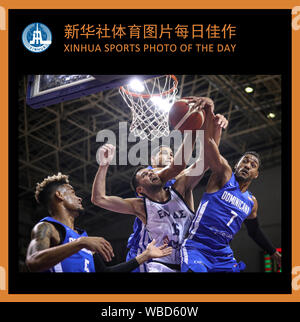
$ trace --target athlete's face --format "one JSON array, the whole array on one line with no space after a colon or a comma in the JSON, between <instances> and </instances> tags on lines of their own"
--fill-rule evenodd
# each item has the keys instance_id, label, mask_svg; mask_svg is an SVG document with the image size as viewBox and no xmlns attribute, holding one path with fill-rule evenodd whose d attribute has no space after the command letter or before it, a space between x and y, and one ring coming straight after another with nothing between
<instances>
[{"instance_id":1,"label":"athlete's face","mask_svg":"<svg viewBox=\"0 0 300 322\"><path fill-rule=\"evenodd\" d=\"M68 184L64 184L58 188L58 191L64 206L67 210L76 212L80 213L83 212L82 199L83 198L78 197L75 192L72 186Z\"/></svg>"},{"instance_id":2,"label":"athlete's face","mask_svg":"<svg viewBox=\"0 0 300 322\"><path fill-rule=\"evenodd\" d=\"M154 168L159 167L163 167L167 166L171 164L174 158L173 152L171 148L167 147L161 147L158 153L151 159L152 163L152 165Z\"/></svg>"},{"instance_id":3,"label":"athlete's face","mask_svg":"<svg viewBox=\"0 0 300 322\"><path fill-rule=\"evenodd\" d=\"M145 191L145 189L150 189L159 188L162 186L162 182L159 176L151 169L150 169L144 168L146 169L142 169L136 173L136 178L138 182L137 192L140 193L144 193Z\"/></svg>"},{"instance_id":4,"label":"athlete's face","mask_svg":"<svg viewBox=\"0 0 300 322\"><path fill-rule=\"evenodd\" d=\"M243 156L237 164L235 168L235 173L236 177L244 181L250 181L257 178L259 173L258 171L259 165L259 160L254 155L250 154L245 154L247 155Z\"/></svg>"}]
</instances>

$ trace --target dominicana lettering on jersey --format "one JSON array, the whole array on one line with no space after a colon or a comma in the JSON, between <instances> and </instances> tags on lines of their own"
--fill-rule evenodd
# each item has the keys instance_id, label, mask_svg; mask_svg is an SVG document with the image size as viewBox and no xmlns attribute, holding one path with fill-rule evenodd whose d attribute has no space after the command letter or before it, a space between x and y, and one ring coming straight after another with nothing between
<instances>
[{"instance_id":1,"label":"dominicana lettering on jersey","mask_svg":"<svg viewBox=\"0 0 300 322\"><path fill-rule=\"evenodd\" d=\"M250 213L250 208L245 202L241 200L236 196L227 191L224 191L221 197L221 199L235 206L240 210L244 212L245 214L249 215Z\"/></svg>"},{"instance_id":2,"label":"dominicana lettering on jersey","mask_svg":"<svg viewBox=\"0 0 300 322\"><path fill-rule=\"evenodd\" d=\"M200 204L189 230L189 235L188 239L195 240L210 247L216 247L216 248L228 245L235 234L239 231L244 220L250 215L254 203L250 192L241 192L239 185L233 173L230 179L223 188L213 193L204 193Z\"/></svg>"}]
</instances>

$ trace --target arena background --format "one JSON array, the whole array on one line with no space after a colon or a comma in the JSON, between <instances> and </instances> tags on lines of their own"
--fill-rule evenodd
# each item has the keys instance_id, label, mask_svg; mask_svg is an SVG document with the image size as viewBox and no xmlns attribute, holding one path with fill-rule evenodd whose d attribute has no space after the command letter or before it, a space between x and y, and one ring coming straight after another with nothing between
<instances>
[{"instance_id":1,"label":"arena background","mask_svg":"<svg viewBox=\"0 0 300 322\"><path fill-rule=\"evenodd\" d=\"M78 220L77 225L87 230L89 236L102 236L112 243L116 256L111 265L125 260L127 240L132 231L134 216L112 213L92 205L90 201L92 183L98 167L95 157L99 145L96 141L96 135L100 130L109 129L118 134L119 122L131 122L130 112L120 95L117 88L34 110L26 104L26 98L28 75L19 78L18 109L19 122L18 127L18 160L19 246L19 271L27 271L24 263L27 247L30 240L30 232L35 223L47 214L38 207L34 199L35 185L45 177L59 171L70 176L70 180L77 194L83 198L83 204L87 213ZM259 203L259 215L261 226L276 247L281 247L281 75L176 75L179 82L179 96L209 96L215 101L215 112L223 114L229 119L229 128L223 133L220 149L221 153L233 166L243 152L253 150L259 152L262 158L262 165L259 178L251 185L250 190L257 198ZM242 260L247 264L246 272L263 272L263 252L248 236L244 226L231 243L237 259ZM110 166L107 183L107 193L127 197L133 196L129 182L134 168L130 166ZM209 172L194 191L195 206L198 206L208 178ZM251 94L245 91L246 86L251 86L254 90ZM132 146L128 142L128 149Z\"/></svg>"}]
</instances>

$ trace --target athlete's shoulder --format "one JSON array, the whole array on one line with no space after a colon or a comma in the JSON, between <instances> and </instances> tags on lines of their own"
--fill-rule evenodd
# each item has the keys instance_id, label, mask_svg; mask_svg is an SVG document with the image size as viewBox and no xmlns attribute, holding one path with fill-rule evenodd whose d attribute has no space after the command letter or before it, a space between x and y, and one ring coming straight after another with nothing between
<instances>
[{"instance_id":1,"label":"athlete's shoulder","mask_svg":"<svg viewBox=\"0 0 300 322\"><path fill-rule=\"evenodd\" d=\"M255 196L253 195L252 194L252 199L254 204L253 208L257 211L258 207L258 202Z\"/></svg>"},{"instance_id":2,"label":"athlete's shoulder","mask_svg":"<svg viewBox=\"0 0 300 322\"><path fill-rule=\"evenodd\" d=\"M250 214L247 218L248 219L253 219L257 217L258 209L258 203L256 197L253 195L251 195L251 197L253 204L252 210Z\"/></svg>"},{"instance_id":3,"label":"athlete's shoulder","mask_svg":"<svg viewBox=\"0 0 300 322\"><path fill-rule=\"evenodd\" d=\"M132 206L138 219L140 219L144 225L145 224L146 224L147 217L146 210L146 200L148 199L143 196L140 197L127 199L132 203Z\"/></svg>"},{"instance_id":4,"label":"athlete's shoulder","mask_svg":"<svg viewBox=\"0 0 300 322\"><path fill-rule=\"evenodd\" d=\"M36 223L32 230L34 232L36 232L42 230L47 230L51 229L51 225L52 226L49 222L45 221L41 221L37 223Z\"/></svg>"},{"instance_id":5,"label":"athlete's shoulder","mask_svg":"<svg viewBox=\"0 0 300 322\"><path fill-rule=\"evenodd\" d=\"M42 236L49 238L52 238L53 234L55 234L55 227L50 222L44 221L40 221L34 226L31 233L31 237L34 238L39 238Z\"/></svg>"},{"instance_id":6,"label":"athlete's shoulder","mask_svg":"<svg viewBox=\"0 0 300 322\"><path fill-rule=\"evenodd\" d=\"M37 223L34 227L32 231L32 236L37 237L39 237L41 234L50 238L53 243L56 244L63 242L66 232L65 226L63 224L56 220L51 217L45 217Z\"/></svg>"},{"instance_id":7,"label":"athlete's shoulder","mask_svg":"<svg viewBox=\"0 0 300 322\"><path fill-rule=\"evenodd\" d=\"M249 200L250 200L254 202L255 203L257 203L257 200L255 196L248 190L249 198L248 196Z\"/></svg>"}]
</instances>

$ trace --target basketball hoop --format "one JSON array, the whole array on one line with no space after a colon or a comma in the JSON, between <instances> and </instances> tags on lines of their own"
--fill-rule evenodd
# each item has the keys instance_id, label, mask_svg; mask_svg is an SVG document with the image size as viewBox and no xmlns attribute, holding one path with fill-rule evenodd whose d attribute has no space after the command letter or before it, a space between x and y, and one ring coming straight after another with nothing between
<instances>
[{"instance_id":1,"label":"basketball hoop","mask_svg":"<svg viewBox=\"0 0 300 322\"><path fill-rule=\"evenodd\" d=\"M140 82L136 80L135 87L132 83L120 87L119 92L130 109L132 113L132 122L130 128L130 132L139 137L143 140L144 139L152 140L164 136L168 136L170 132L169 127L168 118L169 110L175 101L175 97L177 93L177 87L178 83L177 78L173 75L164 75L149 79Z\"/></svg>"}]
</instances>

